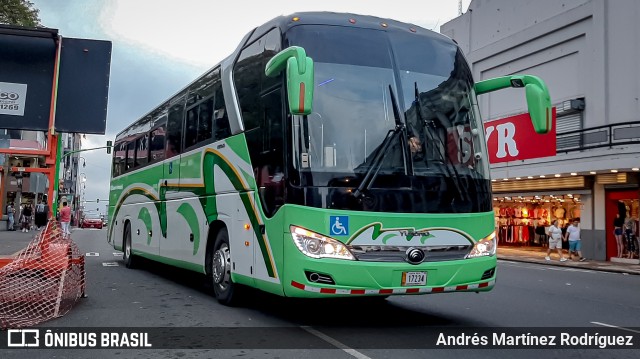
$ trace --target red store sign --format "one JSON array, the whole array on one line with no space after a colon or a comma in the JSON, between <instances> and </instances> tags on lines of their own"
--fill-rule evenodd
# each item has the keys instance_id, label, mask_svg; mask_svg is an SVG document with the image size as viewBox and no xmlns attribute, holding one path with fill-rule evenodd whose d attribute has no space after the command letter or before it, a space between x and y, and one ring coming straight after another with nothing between
<instances>
[{"instance_id":1,"label":"red store sign","mask_svg":"<svg viewBox=\"0 0 640 359\"><path fill-rule=\"evenodd\" d=\"M486 137L490 163L496 163L552 156L556 156L556 110L554 106L552 111L553 121L553 128L546 134L542 135L535 132L528 113L518 115L484 123Z\"/></svg>"}]
</instances>

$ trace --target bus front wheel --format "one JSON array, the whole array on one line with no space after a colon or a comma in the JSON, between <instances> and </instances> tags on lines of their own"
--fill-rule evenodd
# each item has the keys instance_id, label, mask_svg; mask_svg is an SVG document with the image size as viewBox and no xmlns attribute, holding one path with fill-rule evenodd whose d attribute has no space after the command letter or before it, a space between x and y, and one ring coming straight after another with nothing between
<instances>
[{"instance_id":1,"label":"bus front wheel","mask_svg":"<svg viewBox=\"0 0 640 359\"><path fill-rule=\"evenodd\" d=\"M219 302L225 305L232 305L237 301L235 297L237 285L232 282L231 275L231 258L227 228L222 228L218 233L215 240L211 271L212 277L212 283L215 295Z\"/></svg>"}]
</instances>

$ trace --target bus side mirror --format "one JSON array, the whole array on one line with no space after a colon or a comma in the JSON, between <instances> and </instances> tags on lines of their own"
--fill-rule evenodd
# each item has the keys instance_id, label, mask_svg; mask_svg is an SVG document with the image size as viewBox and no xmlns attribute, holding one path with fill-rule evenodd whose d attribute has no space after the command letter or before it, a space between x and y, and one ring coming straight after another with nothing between
<instances>
[{"instance_id":1,"label":"bus side mirror","mask_svg":"<svg viewBox=\"0 0 640 359\"><path fill-rule=\"evenodd\" d=\"M306 56L306 52L303 47L292 46L281 51L269 60L265 68L265 75L272 77L276 77L286 66L287 93L289 110L292 115L309 115L312 111L314 81L314 64L312 59Z\"/></svg>"},{"instance_id":2,"label":"bus side mirror","mask_svg":"<svg viewBox=\"0 0 640 359\"><path fill-rule=\"evenodd\" d=\"M553 128L552 119L552 110L549 92L543 80L538 77L529 75L514 75L495 78L477 82L474 87L477 95L510 87L519 88L525 87L525 91L528 109L535 131L540 134L548 133Z\"/></svg>"}]
</instances>

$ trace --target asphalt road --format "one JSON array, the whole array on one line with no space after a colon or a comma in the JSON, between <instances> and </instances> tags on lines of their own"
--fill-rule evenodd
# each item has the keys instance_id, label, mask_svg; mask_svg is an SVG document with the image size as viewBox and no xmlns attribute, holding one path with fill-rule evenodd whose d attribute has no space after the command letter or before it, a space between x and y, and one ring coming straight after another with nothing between
<instances>
[{"instance_id":1,"label":"asphalt road","mask_svg":"<svg viewBox=\"0 0 640 359\"><path fill-rule=\"evenodd\" d=\"M250 291L242 305L232 308L218 304L200 275L144 261L142 269L131 270L124 267L121 255L107 245L106 230L75 230L72 236L84 253L92 253L86 257L88 298L83 299L66 316L41 324L40 329L67 327L206 327L195 335L208 335L214 330L216 339L205 344L229 349L155 349L133 350L129 349L35 350L14 349L1 353L0 357L33 358L181 358L225 358L230 357L265 358L435 358L538 358L542 356L546 358L636 358L638 350L588 349L430 349L426 342L442 333L495 332L505 327L513 327L514 332L525 334L537 327L552 327L549 333L556 334L565 329L592 327L622 335L633 334L640 340L640 276L636 276L503 261L499 262L496 288L488 293L455 293L421 296L391 297L385 301L349 300L293 300ZM182 343L189 334L180 332L166 338L168 343Z\"/></svg>"}]
</instances>

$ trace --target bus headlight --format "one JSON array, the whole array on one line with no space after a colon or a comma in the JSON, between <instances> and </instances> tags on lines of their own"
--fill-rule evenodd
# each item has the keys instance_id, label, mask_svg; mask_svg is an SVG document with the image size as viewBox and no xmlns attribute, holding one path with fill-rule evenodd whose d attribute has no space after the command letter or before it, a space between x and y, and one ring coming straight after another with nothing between
<instances>
[{"instance_id":1,"label":"bus headlight","mask_svg":"<svg viewBox=\"0 0 640 359\"><path fill-rule=\"evenodd\" d=\"M336 240L296 226L291 226L290 228L293 240L299 250L307 256L314 258L330 258L352 260L356 259L344 244Z\"/></svg>"},{"instance_id":2,"label":"bus headlight","mask_svg":"<svg viewBox=\"0 0 640 359\"><path fill-rule=\"evenodd\" d=\"M471 251L466 258L473 258L487 256L491 256L495 255L497 247L496 236L495 232L492 232L490 235L480 240L476 243Z\"/></svg>"}]
</instances>

